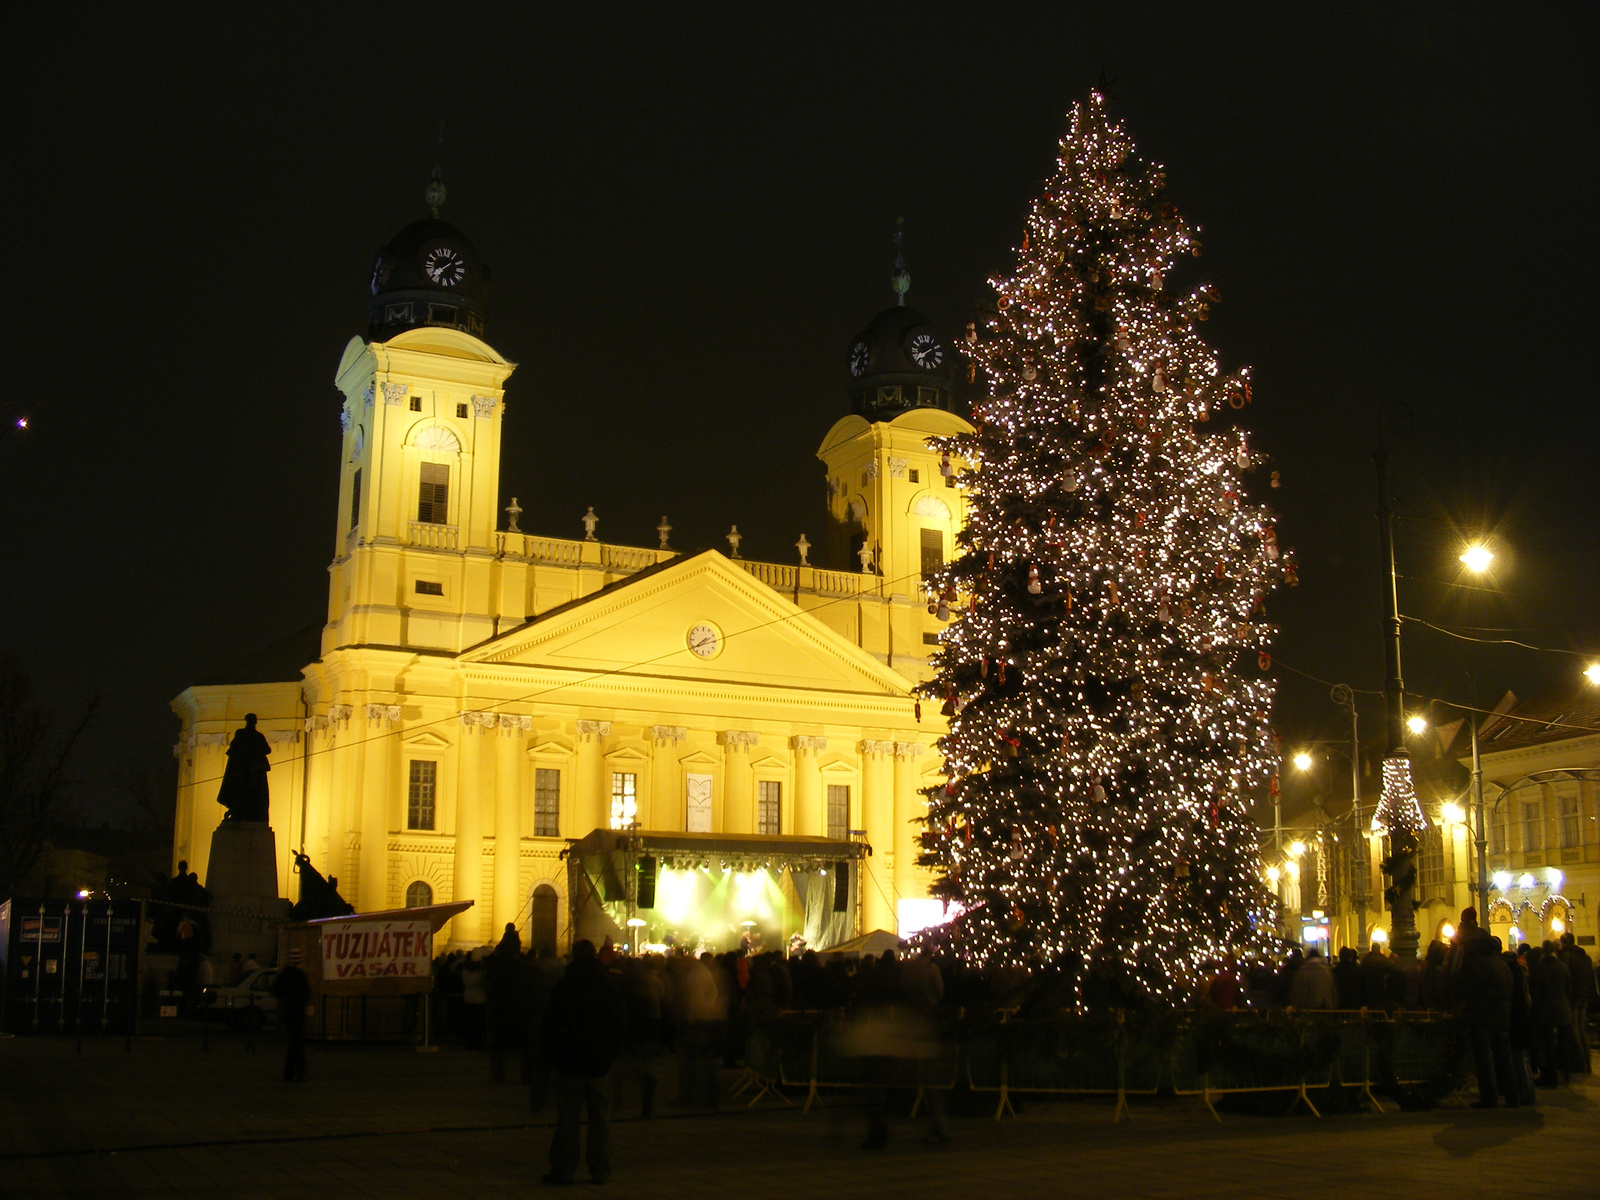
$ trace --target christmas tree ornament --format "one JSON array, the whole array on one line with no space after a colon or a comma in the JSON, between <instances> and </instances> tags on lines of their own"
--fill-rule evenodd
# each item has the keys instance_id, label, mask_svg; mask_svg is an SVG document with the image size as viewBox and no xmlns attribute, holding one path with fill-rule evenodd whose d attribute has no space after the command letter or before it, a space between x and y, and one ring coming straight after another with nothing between
<instances>
[{"instance_id":1,"label":"christmas tree ornament","mask_svg":"<svg viewBox=\"0 0 1600 1200\"><path fill-rule=\"evenodd\" d=\"M1280 471L1274 469L1270 474L1270 488L1277 489L1281 487Z\"/></svg>"},{"instance_id":2,"label":"christmas tree ornament","mask_svg":"<svg viewBox=\"0 0 1600 1200\"><path fill-rule=\"evenodd\" d=\"M942 477L949 478L954 475L954 469L951 461L949 452L945 451L941 455L939 470Z\"/></svg>"},{"instance_id":3,"label":"christmas tree ornament","mask_svg":"<svg viewBox=\"0 0 1600 1200\"><path fill-rule=\"evenodd\" d=\"M1270 653L1263 649L1258 656L1258 663L1260 671L1267 671L1271 669L1272 661Z\"/></svg>"},{"instance_id":4,"label":"christmas tree ornament","mask_svg":"<svg viewBox=\"0 0 1600 1200\"><path fill-rule=\"evenodd\" d=\"M1030 566L1027 587L1027 591L1033 595L1038 595L1042 593L1042 586L1040 580L1038 566Z\"/></svg>"}]
</instances>

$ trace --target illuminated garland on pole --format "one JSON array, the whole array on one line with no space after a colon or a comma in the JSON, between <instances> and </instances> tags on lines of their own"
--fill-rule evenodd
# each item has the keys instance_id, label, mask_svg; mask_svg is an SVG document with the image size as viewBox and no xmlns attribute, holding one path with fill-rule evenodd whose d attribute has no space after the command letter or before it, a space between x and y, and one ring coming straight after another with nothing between
<instances>
[{"instance_id":1,"label":"illuminated garland on pole","mask_svg":"<svg viewBox=\"0 0 1600 1200\"><path fill-rule=\"evenodd\" d=\"M934 440L959 463L970 501L962 554L934 580L934 603L966 611L942 636L935 678L922 688L951 719L942 747L950 782L931 790L922 864L938 870L937 892L959 906L946 934L955 952L974 964L1060 962L1082 982L1091 967L1166 999L1186 992L1205 958L1267 944L1272 926L1247 799L1275 773L1266 595L1281 582L1296 582L1292 556L1278 549L1271 512L1245 498L1244 477L1265 461L1224 418L1251 402L1248 372L1226 375L1195 329L1217 297L1210 285L1176 296L1164 283L1200 244L1166 196L1163 168L1135 158L1131 141L1095 95L1074 108L1055 172L1033 205L1013 273L995 280L997 313L967 333L967 350L986 378L987 396L973 411L976 433Z\"/></svg>"}]
</instances>

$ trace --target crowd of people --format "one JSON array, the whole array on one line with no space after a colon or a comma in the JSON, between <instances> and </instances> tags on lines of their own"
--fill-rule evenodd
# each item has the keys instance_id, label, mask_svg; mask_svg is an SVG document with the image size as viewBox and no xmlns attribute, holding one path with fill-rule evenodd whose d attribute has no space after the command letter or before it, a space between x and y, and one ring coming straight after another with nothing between
<instances>
[{"instance_id":1,"label":"crowd of people","mask_svg":"<svg viewBox=\"0 0 1600 1200\"><path fill-rule=\"evenodd\" d=\"M1426 949L1420 971L1403 969L1398 959L1376 942L1365 956L1346 946L1332 964L1317 951L1290 950L1279 967L1260 961L1241 970L1230 961L1208 963L1197 1000L1221 1008L1250 1008L1427 1010L1460 1016L1470 1044L1469 1051L1479 1090L1479 1108L1534 1104L1535 1075L1539 1087L1562 1087L1573 1073L1591 1072L1587 1021L1599 990L1595 964L1570 932L1540 945L1524 942L1509 950L1478 923L1476 910L1467 908L1450 942L1434 939Z\"/></svg>"},{"instance_id":2,"label":"crowd of people","mask_svg":"<svg viewBox=\"0 0 1600 1200\"><path fill-rule=\"evenodd\" d=\"M752 1029L781 1011L963 1008L969 1012L1000 1009L1026 1018L1074 1007L1137 1009L1151 1002L1112 961L1078 972L1069 965L972 969L919 954L830 958L808 951L793 957L744 951L627 955L610 943L577 942L568 961L548 947L524 952L517 930L509 924L497 945L443 956L434 962L433 1009L437 1036L489 1051L491 1077L503 1083L516 1062L535 1112L543 1111L553 1091L557 1108L548 1182L570 1183L579 1164L579 1117L586 1111L590 1129L586 1158L591 1177L603 1181L610 1173L610 1112L623 1091L643 1118L652 1116L665 1059L676 1056L675 1105L714 1110L721 1104L719 1068L739 1065ZM1555 1087L1590 1068L1587 1017L1596 997L1595 965L1573 938L1507 950L1467 910L1452 941L1433 940L1419 969L1408 969L1379 943L1363 955L1346 947L1332 963L1317 950L1290 949L1280 962L1217 960L1205 964L1194 1001L1215 1009L1431 1010L1460 1016L1483 1107L1532 1104L1536 1086ZM871 1107L868 1147L884 1144L888 1099ZM942 1105L930 1104L931 1141L948 1141Z\"/></svg>"}]
</instances>

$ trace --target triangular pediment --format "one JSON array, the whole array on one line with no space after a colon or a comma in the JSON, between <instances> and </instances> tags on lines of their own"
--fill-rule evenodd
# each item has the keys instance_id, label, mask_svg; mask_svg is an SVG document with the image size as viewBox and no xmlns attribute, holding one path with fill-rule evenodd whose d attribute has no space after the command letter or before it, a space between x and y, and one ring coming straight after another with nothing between
<instances>
[{"instance_id":1,"label":"triangular pediment","mask_svg":"<svg viewBox=\"0 0 1600 1200\"><path fill-rule=\"evenodd\" d=\"M461 655L462 663L534 665L654 678L668 678L877 695L907 696L911 683L713 550L692 557L673 561L567 605ZM691 633L704 651L691 649Z\"/></svg>"},{"instance_id":2,"label":"triangular pediment","mask_svg":"<svg viewBox=\"0 0 1600 1200\"><path fill-rule=\"evenodd\" d=\"M424 731L413 735L403 737L402 742L407 748L437 750L448 749L451 744L448 740L433 732Z\"/></svg>"}]
</instances>

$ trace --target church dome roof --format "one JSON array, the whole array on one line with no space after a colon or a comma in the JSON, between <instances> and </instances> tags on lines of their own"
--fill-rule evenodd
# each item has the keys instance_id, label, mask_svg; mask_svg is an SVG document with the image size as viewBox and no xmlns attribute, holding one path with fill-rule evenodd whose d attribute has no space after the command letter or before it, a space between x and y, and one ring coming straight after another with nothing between
<instances>
[{"instance_id":1,"label":"church dome roof","mask_svg":"<svg viewBox=\"0 0 1600 1200\"><path fill-rule=\"evenodd\" d=\"M853 340L847 355L852 411L869 418L893 416L913 408L932 407L954 411L955 394L952 369L954 350L948 341L926 316L916 309L898 305L881 311Z\"/></svg>"},{"instance_id":2,"label":"church dome roof","mask_svg":"<svg viewBox=\"0 0 1600 1200\"><path fill-rule=\"evenodd\" d=\"M402 331L423 326L446 326L483 336L483 315L491 273L466 235L452 225L433 216L406 226L378 251L369 282L368 338L382 342Z\"/></svg>"}]
</instances>

